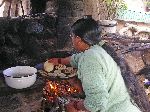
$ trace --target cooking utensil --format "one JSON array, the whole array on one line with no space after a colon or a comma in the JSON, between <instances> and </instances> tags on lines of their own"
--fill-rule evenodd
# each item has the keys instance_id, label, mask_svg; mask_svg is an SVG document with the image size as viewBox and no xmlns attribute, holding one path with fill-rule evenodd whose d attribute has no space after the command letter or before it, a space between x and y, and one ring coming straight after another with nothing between
<instances>
[{"instance_id":1,"label":"cooking utensil","mask_svg":"<svg viewBox=\"0 0 150 112\"><path fill-rule=\"evenodd\" d=\"M37 75L36 72L37 74L37 69L33 67L27 66L15 66L17 67L12 67L4 70L3 72L5 79L6 84L10 87L17 89L21 89L29 87L35 83Z\"/></svg>"}]
</instances>

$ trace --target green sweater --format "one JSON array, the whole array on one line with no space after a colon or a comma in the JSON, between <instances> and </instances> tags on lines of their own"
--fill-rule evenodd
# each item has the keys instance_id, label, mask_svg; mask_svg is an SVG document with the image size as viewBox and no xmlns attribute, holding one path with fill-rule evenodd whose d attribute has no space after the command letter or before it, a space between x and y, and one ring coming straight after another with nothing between
<instances>
[{"instance_id":1,"label":"green sweater","mask_svg":"<svg viewBox=\"0 0 150 112\"><path fill-rule=\"evenodd\" d=\"M109 54L99 45L94 45L84 52L83 53L75 54L71 57L71 65L74 67L78 68L77 75L78 73L78 78L81 80L84 92L85 92L86 97L84 101L84 105L87 109L88 110L92 112L137 112L141 112L139 108L133 103L132 103L121 74L120 68L119 67Z\"/></svg>"}]
</instances>

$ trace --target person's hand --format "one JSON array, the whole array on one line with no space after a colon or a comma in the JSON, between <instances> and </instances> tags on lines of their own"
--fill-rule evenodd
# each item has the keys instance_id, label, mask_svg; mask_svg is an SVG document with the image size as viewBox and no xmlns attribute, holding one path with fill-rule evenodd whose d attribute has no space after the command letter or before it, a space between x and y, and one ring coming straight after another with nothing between
<instances>
[{"instance_id":1,"label":"person's hand","mask_svg":"<svg viewBox=\"0 0 150 112\"><path fill-rule=\"evenodd\" d=\"M60 64L60 62L61 58L53 58L46 60L50 63L53 63L55 65Z\"/></svg>"},{"instance_id":2,"label":"person's hand","mask_svg":"<svg viewBox=\"0 0 150 112\"><path fill-rule=\"evenodd\" d=\"M42 70L44 67L44 63L38 63L40 64L36 64L34 67L38 70Z\"/></svg>"},{"instance_id":3,"label":"person's hand","mask_svg":"<svg viewBox=\"0 0 150 112\"><path fill-rule=\"evenodd\" d=\"M49 61L47 62L49 63L53 63L55 65L59 64L59 62L60 58L52 58L50 59L49 59L46 61L42 63L37 64L34 66L37 70L41 70L45 68L44 67L45 62Z\"/></svg>"}]
</instances>

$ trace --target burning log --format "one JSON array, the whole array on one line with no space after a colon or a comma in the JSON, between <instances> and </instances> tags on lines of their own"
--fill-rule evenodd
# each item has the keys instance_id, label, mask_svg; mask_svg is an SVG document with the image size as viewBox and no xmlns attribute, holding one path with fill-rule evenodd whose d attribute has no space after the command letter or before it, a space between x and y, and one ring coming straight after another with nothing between
<instances>
[{"instance_id":1,"label":"burning log","mask_svg":"<svg viewBox=\"0 0 150 112\"><path fill-rule=\"evenodd\" d=\"M78 82L79 80L75 77L76 78L62 79L57 79L49 80L51 79L46 79L45 87L43 89L44 98L42 104L42 105L44 112L65 112L65 104L69 103L69 99L68 101L67 97L72 97L78 99L83 98L81 94L85 94L81 92L83 92L79 86L80 86L80 82Z\"/></svg>"},{"instance_id":2,"label":"burning log","mask_svg":"<svg viewBox=\"0 0 150 112\"><path fill-rule=\"evenodd\" d=\"M74 94L77 94L79 92L75 87L71 86L69 82L67 80L63 80L59 81L61 80L51 81L48 80L46 83L45 87L43 88L43 92L46 99L50 102L54 102L57 98L58 97L68 97Z\"/></svg>"}]
</instances>

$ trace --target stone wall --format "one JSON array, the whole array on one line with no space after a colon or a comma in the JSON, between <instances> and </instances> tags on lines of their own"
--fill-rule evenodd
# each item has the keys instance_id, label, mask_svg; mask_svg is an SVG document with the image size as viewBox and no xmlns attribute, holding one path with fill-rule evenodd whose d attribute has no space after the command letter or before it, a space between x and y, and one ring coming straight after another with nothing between
<instances>
[{"instance_id":1,"label":"stone wall","mask_svg":"<svg viewBox=\"0 0 150 112\"><path fill-rule=\"evenodd\" d=\"M70 38L70 26L78 19L82 17L86 14L90 14L92 10L90 9L91 5L91 1L89 0L84 1L84 0L52 0L46 3L46 7L45 12L47 13L46 16L40 17L42 15L38 15L38 17L34 17L35 15L23 18L19 17L13 19L11 18L1 18L0 24L2 24L3 28L1 27L1 34L0 40L2 40L0 43L1 43L0 56L1 57L0 61L1 69L4 68L11 66L18 65L30 65L32 66L40 62L45 61L46 58L53 56L51 52L59 49L61 50L65 50L70 51L74 48L72 48L72 44ZM29 3L23 3L28 7ZM13 16L13 8L10 15ZM6 3L5 7L10 5ZM13 1L13 5L17 2ZM26 12L30 10L25 9ZM9 14L7 13L6 17ZM24 13L27 14L29 13Z\"/></svg>"},{"instance_id":2,"label":"stone wall","mask_svg":"<svg viewBox=\"0 0 150 112\"><path fill-rule=\"evenodd\" d=\"M11 66L22 65L28 65L33 66L38 63L41 62L49 57L50 57L51 52L55 50L56 48L57 37L56 36L56 19L54 16L44 15L40 15L37 17L23 18L14 18L16 19L8 18L0 18L0 41L0 69L6 68Z\"/></svg>"},{"instance_id":3,"label":"stone wall","mask_svg":"<svg viewBox=\"0 0 150 112\"><path fill-rule=\"evenodd\" d=\"M70 27L77 19L81 18L84 14L84 4L83 0L58 0L58 11L57 9L58 21L57 29L58 37L58 48L60 48L65 47L70 48L71 43L70 43L69 39L70 41Z\"/></svg>"},{"instance_id":4,"label":"stone wall","mask_svg":"<svg viewBox=\"0 0 150 112\"><path fill-rule=\"evenodd\" d=\"M56 0L52 0L47 2L46 11L44 12L49 13L54 13L56 14L58 18L57 19L57 32L58 44L57 44L59 49L63 49L61 48L68 50L72 50L72 44L70 38L70 28L73 23L80 18L81 18L85 15L91 15L92 11L92 3L94 3L90 0Z\"/></svg>"}]
</instances>

